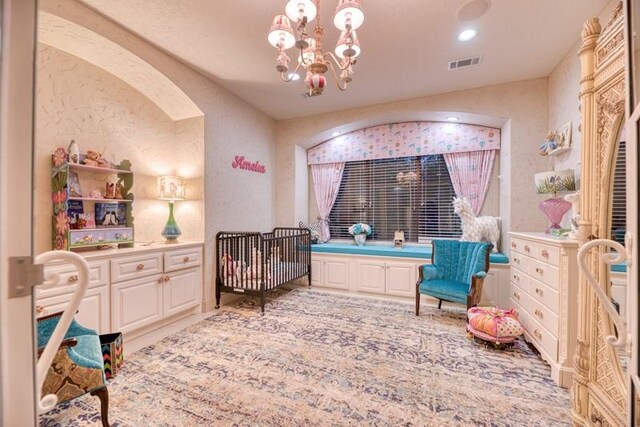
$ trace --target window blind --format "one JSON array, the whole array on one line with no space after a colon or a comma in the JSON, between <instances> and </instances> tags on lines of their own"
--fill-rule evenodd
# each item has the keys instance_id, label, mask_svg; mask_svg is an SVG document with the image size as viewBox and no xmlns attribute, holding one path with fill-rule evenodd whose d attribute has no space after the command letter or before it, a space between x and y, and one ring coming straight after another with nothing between
<instances>
[{"instance_id":1,"label":"window blind","mask_svg":"<svg viewBox=\"0 0 640 427\"><path fill-rule=\"evenodd\" d=\"M624 245L624 237L626 230L626 141L620 141L619 144L612 184L611 239Z\"/></svg>"},{"instance_id":2,"label":"window blind","mask_svg":"<svg viewBox=\"0 0 640 427\"><path fill-rule=\"evenodd\" d=\"M347 229L354 223L361 222L371 225L374 231L368 240L392 241L396 230L403 230L407 242L422 242L435 237L460 237L459 218L454 214L451 203L454 192L442 154L430 156L413 157L347 162L336 201L329 217L329 226L332 238L352 238Z\"/></svg>"}]
</instances>

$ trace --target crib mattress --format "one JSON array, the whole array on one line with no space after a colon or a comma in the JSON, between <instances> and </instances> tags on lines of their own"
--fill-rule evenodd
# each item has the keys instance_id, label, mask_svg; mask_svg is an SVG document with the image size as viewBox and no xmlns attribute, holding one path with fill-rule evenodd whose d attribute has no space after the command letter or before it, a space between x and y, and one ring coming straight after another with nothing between
<instances>
[{"instance_id":1,"label":"crib mattress","mask_svg":"<svg viewBox=\"0 0 640 427\"><path fill-rule=\"evenodd\" d=\"M259 290L263 281L266 285L266 289L270 289L281 284L285 283L293 278L299 277L307 273L308 265L302 263L284 262L270 265L271 276L265 280L261 279L249 279L246 275L230 276L223 278L223 285L225 286L244 289Z\"/></svg>"}]
</instances>

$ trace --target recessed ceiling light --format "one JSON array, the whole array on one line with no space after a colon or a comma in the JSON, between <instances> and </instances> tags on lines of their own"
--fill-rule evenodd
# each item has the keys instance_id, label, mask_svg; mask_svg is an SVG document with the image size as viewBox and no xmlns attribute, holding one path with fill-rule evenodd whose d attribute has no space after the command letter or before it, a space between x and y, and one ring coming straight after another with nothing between
<instances>
[{"instance_id":1,"label":"recessed ceiling light","mask_svg":"<svg viewBox=\"0 0 640 427\"><path fill-rule=\"evenodd\" d=\"M476 30L470 29L469 29L462 31L458 36L458 40L461 41L468 41L474 38L477 34Z\"/></svg>"},{"instance_id":2,"label":"recessed ceiling light","mask_svg":"<svg viewBox=\"0 0 640 427\"><path fill-rule=\"evenodd\" d=\"M460 119L459 118L454 116L451 116L446 119L446 120L450 122L456 122Z\"/></svg>"},{"instance_id":3,"label":"recessed ceiling light","mask_svg":"<svg viewBox=\"0 0 640 427\"><path fill-rule=\"evenodd\" d=\"M299 75L296 73L290 73L289 75L289 79L292 81L298 81L300 79L300 75Z\"/></svg>"},{"instance_id":4,"label":"recessed ceiling light","mask_svg":"<svg viewBox=\"0 0 640 427\"><path fill-rule=\"evenodd\" d=\"M340 135L340 132L336 131L332 133L332 137L336 137Z\"/></svg>"}]
</instances>

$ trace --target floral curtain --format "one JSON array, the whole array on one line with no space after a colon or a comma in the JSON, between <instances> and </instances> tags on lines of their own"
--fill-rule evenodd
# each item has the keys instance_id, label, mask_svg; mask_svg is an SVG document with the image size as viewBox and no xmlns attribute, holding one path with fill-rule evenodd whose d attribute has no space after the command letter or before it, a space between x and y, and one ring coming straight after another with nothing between
<instances>
[{"instance_id":1,"label":"floral curtain","mask_svg":"<svg viewBox=\"0 0 640 427\"><path fill-rule=\"evenodd\" d=\"M328 225L328 218L337 196L340 186L344 169L345 163L315 164L311 166L312 175L314 187L314 191L319 213L321 219L320 242L327 242L330 238L330 233Z\"/></svg>"},{"instance_id":2,"label":"floral curtain","mask_svg":"<svg viewBox=\"0 0 640 427\"><path fill-rule=\"evenodd\" d=\"M478 215L484 202L488 188L491 176L497 150L480 151L452 153L443 154L457 197L464 197L468 200L476 215Z\"/></svg>"}]
</instances>

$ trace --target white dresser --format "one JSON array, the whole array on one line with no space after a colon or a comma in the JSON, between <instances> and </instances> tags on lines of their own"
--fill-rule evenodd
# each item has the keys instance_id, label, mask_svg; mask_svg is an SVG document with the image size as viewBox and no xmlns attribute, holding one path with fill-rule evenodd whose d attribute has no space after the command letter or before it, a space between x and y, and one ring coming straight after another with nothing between
<instances>
[{"instance_id":1,"label":"white dresser","mask_svg":"<svg viewBox=\"0 0 640 427\"><path fill-rule=\"evenodd\" d=\"M563 387L571 387L573 372L573 356L576 342L578 277L577 256L577 241L557 238L541 233L521 233L511 232L509 245L511 249L510 298L519 315L522 324L525 330L525 338L539 350L542 358L550 364L552 377L557 384Z\"/></svg>"},{"instance_id":2,"label":"white dresser","mask_svg":"<svg viewBox=\"0 0 640 427\"><path fill-rule=\"evenodd\" d=\"M122 332L126 340L134 338L169 324L188 315L201 312L203 279L202 266L202 243L185 243L169 244L160 243L151 245L100 251L79 252L87 261L90 268L90 281L88 289L76 315L77 322L102 334L112 332ZM39 317L64 310L71 298L77 279L77 272L73 266L61 263L47 266L45 271L59 274L61 279L57 287L44 290L36 288L36 310Z\"/></svg>"}]
</instances>

